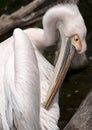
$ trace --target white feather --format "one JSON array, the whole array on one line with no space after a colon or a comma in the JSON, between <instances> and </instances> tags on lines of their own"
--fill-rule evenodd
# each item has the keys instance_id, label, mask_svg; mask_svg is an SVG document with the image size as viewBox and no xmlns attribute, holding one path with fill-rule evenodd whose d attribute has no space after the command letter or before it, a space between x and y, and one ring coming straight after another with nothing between
<instances>
[{"instance_id":1,"label":"white feather","mask_svg":"<svg viewBox=\"0 0 92 130\"><path fill-rule=\"evenodd\" d=\"M58 38L57 28L58 22L62 23L63 30L66 36L70 36L77 33L80 36L82 44L82 51L85 51L86 47L85 38L86 32L86 28L82 17L76 5L63 4L54 7L48 11L45 15L43 19L43 30L41 29L33 29L33 28L23 31L20 29L15 29L13 36L6 40L0 44L0 130L41 130L39 129L46 130L58 130L57 122L58 122L59 117L58 94L58 92L52 103L48 111L43 108L43 104L46 99L46 97L50 82L53 72L54 68L42 55L38 50L42 50L46 47L51 45L55 43Z\"/></svg>"}]
</instances>

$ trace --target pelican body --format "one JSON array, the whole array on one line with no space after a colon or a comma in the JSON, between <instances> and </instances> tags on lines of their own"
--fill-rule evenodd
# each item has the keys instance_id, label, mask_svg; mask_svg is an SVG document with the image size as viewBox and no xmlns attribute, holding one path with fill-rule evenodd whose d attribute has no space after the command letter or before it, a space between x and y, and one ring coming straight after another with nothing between
<instances>
[{"instance_id":1,"label":"pelican body","mask_svg":"<svg viewBox=\"0 0 92 130\"><path fill-rule=\"evenodd\" d=\"M72 38L73 35L78 34L80 41L80 45L75 42L76 40L75 36L72 43L75 47L79 54L80 53L84 52L86 49L86 44L85 40L86 32L86 28L82 17L79 11L77 6L73 4L69 5L70 4L62 4L54 7L47 11L43 18L43 29L34 28L36 29L30 28L26 30L16 29L15 29L12 36L0 44L0 130L58 130L57 122L58 122L59 117L58 94L58 90L48 109L46 110L43 105L46 100L48 91L53 73L55 76L54 70L54 66L53 66L45 59L40 51L40 50L44 50L47 47L52 45L56 43L58 39L62 39L61 33L59 34L60 27L61 25L62 31L66 39L68 38Z\"/></svg>"}]
</instances>

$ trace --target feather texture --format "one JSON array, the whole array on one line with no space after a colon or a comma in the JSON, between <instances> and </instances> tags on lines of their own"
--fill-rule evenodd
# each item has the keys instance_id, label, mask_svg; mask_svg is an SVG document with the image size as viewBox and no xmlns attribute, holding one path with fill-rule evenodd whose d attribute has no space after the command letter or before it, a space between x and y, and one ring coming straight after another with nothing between
<instances>
[{"instance_id":1,"label":"feather texture","mask_svg":"<svg viewBox=\"0 0 92 130\"><path fill-rule=\"evenodd\" d=\"M15 29L12 37L9 38L0 44L0 130L57 130L59 129L57 125L57 124L59 117L58 94L55 97L49 109L47 110L44 109L43 104L46 99L46 97L50 82L53 72L54 68L43 56L39 50L43 50L48 46L55 44L57 40L59 37L58 27L58 23L62 24L62 28L66 36L71 36L74 34L78 34L81 40L82 46L82 52L86 50L86 43L85 41L86 29L84 21L79 11L77 6L74 4L63 4L56 6L51 9L47 12L43 18L43 30L41 29L33 28L25 30L24 31L20 29Z\"/></svg>"}]
</instances>

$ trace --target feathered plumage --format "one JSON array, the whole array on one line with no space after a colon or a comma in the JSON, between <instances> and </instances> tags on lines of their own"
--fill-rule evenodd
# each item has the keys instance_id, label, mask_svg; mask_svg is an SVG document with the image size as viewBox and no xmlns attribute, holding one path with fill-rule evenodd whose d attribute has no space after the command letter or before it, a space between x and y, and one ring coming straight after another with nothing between
<instances>
[{"instance_id":1,"label":"feathered plumage","mask_svg":"<svg viewBox=\"0 0 92 130\"><path fill-rule=\"evenodd\" d=\"M24 31L20 29L15 29L13 36L6 40L0 44L0 130L54 130L58 130L57 122L58 122L59 115L58 96L58 92L57 94L48 110L45 110L43 106L44 101L45 101L50 82L53 72L54 68L42 55L39 50L44 48L53 44L57 41L59 35L58 34L58 22L63 25L63 30L66 36L70 36L76 33L78 33L78 34L83 42L82 49L83 52L86 48L85 40L86 30L84 22L78 10L77 6L72 4L73 5L64 4L66 5L59 5L54 7L48 11L45 15L43 19L43 26L44 30L40 29L36 29L31 28Z\"/></svg>"}]
</instances>

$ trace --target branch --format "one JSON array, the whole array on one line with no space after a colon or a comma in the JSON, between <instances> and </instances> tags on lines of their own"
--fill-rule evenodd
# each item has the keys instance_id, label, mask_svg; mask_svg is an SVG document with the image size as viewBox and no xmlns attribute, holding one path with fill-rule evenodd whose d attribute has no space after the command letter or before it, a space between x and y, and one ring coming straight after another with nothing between
<instances>
[{"instance_id":1,"label":"branch","mask_svg":"<svg viewBox=\"0 0 92 130\"><path fill-rule=\"evenodd\" d=\"M43 3L44 3L45 0L34 0L34 1L25 6L20 8L20 9L13 13L9 15L2 15L0 18L0 36L4 34L5 34L12 29L15 29L13 28L17 27L25 22L24 20L23 22L23 17L25 19L26 16L30 14L31 14L31 17L34 17L34 13L31 12L37 8L37 7Z\"/></svg>"},{"instance_id":2,"label":"branch","mask_svg":"<svg viewBox=\"0 0 92 130\"><path fill-rule=\"evenodd\" d=\"M34 1L30 3L26 6L22 7L18 10L15 12L11 14L11 17L19 19L19 18L23 18L24 17L28 14L30 14L33 10L34 12L34 8L35 9L40 6L40 5L46 1L47 0L34 0Z\"/></svg>"}]
</instances>

